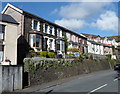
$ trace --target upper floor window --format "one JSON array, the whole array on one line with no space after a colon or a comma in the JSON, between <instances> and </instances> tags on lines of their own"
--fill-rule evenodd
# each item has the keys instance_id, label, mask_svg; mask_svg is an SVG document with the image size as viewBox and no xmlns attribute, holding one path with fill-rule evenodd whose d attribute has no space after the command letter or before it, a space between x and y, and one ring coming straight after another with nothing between
<instances>
[{"instance_id":1,"label":"upper floor window","mask_svg":"<svg viewBox=\"0 0 120 94\"><path fill-rule=\"evenodd\" d=\"M5 26L4 25L0 25L0 40L4 40L4 36Z\"/></svg>"},{"instance_id":2,"label":"upper floor window","mask_svg":"<svg viewBox=\"0 0 120 94\"><path fill-rule=\"evenodd\" d=\"M60 31L62 30L58 29L57 30L57 36L60 37Z\"/></svg>"},{"instance_id":3,"label":"upper floor window","mask_svg":"<svg viewBox=\"0 0 120 94\"><path fill-rule=\"evenodd\" d=\"M49 31L52 36L53 26L50 26Z\"/></svg>"},{"instance_id":4,"label":"upper floor window","mask_svg":"<svg viewBox=\"0 0 120 94\"><path fill-rule=\"evenodd\" d=\"M33 20L33 28L34 30L38 30L39 32L39 21L35 20Z\"/></svg>"},{"instance_id":5,"label":"upper floor window","mask_svg":"<svg viewBox=\"0 0 120 94\"><path fill-rule=\"evenodd\" d=\"M72 34L70 34L70 41L72 41Z\"/></svg>"},{"instance_id":6,"label":"upper floor window","mask_svg":"<svg viewBox=\"0 0 120 94\"><path fill-rule=\"evenodd\" d=\"M49 25L45 24L45 33L47 33L48 26Z\"/></svg>"}]
</instances>

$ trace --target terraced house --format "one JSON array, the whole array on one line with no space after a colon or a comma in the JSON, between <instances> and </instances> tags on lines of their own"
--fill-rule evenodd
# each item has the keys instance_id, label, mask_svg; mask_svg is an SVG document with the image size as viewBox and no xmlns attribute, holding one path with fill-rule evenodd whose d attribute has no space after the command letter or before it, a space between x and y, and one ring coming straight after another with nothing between
<instances>
[{"instance_id":1,"label":"terraced house","mask_svg":"<svg viewBox=\"0 0 120 94\"><path fill-rule=\"evenodd\" d=\"M19 23L17 35L18 39L18 54L17 54L19 58L18 59L18 63L23 61L23 58L26 57L26 53L28 52L29 48L30 48L37 52L42 51L51 51L55 52L60 51L63 55L65 52L65 35L69 41L69 43L68 48L73 47L71 48L76 48L82 51L83 52L87 52L87 49L86 42L83 41L87 41L87 38L84 37L72 31L58 25L44 19L40 17L23 10L14 6L8 3L2 12L3 14L7 14L11 16ZM20 58L21 56L21 60Z\"/></svg>"},{"instance_id":2,"label":"terraced house","mask_svg":"<svg viewBox=\"0 0 120 94\"><path fill-rule=\"evenodd\" d=\"M0 15L0 64L5 65L11 65L9 64L14 65L18 64L17 63L17 36L18 24L14 18L9 15L1 14Z\"/></svg>"},{"instance_id":3,"label":"terraced house","mask_svg":"<svg viewBox=\"0 0 120 94\"><path fill-rule=\"evenodd\" d=\"M112 38L102 37L98 35L87 34L81 33L81 35L85 35L83 36L87 37L88 52L89 53L100 55L106 55L111 54L112 56L112 58L116 59L116 53L115 55L114 49L115 49L117 49L118 43L114 40L116 39ZM113 50L113 46L114 48Z\"/></svg>"}]
</instances>

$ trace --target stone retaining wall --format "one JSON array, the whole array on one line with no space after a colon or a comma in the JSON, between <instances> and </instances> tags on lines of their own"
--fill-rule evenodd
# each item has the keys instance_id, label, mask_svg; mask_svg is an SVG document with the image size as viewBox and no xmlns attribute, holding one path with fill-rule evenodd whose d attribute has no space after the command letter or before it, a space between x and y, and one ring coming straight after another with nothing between
<instances>
[{"instance_id":1,"label":"stone retaining wall","mask_svg":"<svg viewBox=\"0 0 120 94\"><path fill-rule=\"evenodd\" d=\"M96 60L92 60L86 59L82 61L78 60L49 60L51 61L47 60L48 61L38 60L39 61L32 59L26 59L25 62L25 67L24 71L27 72L28 72L28 76L29 82L28 80L29 86L34 85L41 85L39 84L50 82L50 81L62 79L68 77L89 73L102 70L107 70L111 68L111 65L113 68L114 63L115 61L112 62L113 64L109 63L107 59Z\"/></svg>"}]
</instances>

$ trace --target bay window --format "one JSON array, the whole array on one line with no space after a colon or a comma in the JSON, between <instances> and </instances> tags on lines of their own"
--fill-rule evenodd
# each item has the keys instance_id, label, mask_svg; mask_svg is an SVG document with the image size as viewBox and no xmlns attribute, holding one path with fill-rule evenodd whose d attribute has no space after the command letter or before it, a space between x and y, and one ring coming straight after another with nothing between
<instances>
[{"instance_id":1,"label":"bay window","mask_svg":"<svg viewBox=\"0 0 120 94\"><path fill-rule=\"evenodd\" d=\"M38 48L42 48L42 36L40 35L34 35L33 38L33 47Z\"/></svg>"}]
</instances>

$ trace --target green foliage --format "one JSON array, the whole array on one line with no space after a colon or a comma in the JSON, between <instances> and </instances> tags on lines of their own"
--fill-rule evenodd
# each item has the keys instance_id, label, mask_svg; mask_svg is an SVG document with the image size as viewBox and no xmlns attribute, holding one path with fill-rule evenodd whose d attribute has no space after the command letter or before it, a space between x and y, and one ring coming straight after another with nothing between
<instances>
[{"instance_id":1,"label":"green foliage","mask_svg":"<svg viewBox=\"0 0 120 94\"><path fill-rule=\"evenodd\" d=\"M110 36L107 38L113 38L117 41L115 42L120 42L120 36Z\"/></svg>"},{"instance_id":2,"label":"green foliage","mask_svg":"<svg viewBox=\"0 0 120 94\"><path fill-rule=\"evenodd\" d=\"M113 55L110 54L106 55L107 59L110 60L112 56Z\"/></svg>"},{"instance_id":3,"label":"green foliage","mask_svg":"<svg viewBox=\"0 0 120 94\"><path fill-rule=\"evenodd\" d=\"M80 51L76 48L69 48L68 51L73 52L78 52Z\"/></svg>"},{"instance_id":4,"label":"green foliage","mask_svg":"<svg viewBox=\"0 0 120 94\"><path fill-rule=\"evenodd\" d=\"M74 56L74 54L72 53L70 53L66 55L70 56Z\"/></svg>"},{"instance_id":5,"label":"green foliage","mask_svg":"<svg viewBox=\"0 0 120 94\"><path fill-rule=\"evenodd\" d=\"M32 56L36 56L38 54L33 50L29 50L29 52Z\"/></svg>"},{"instance_id":6,"label":"green foliage","mask_svg":"<svg viewBox=\"0 0 120 94\"><path fill-rule=\"evenodd\" d=\"M112 49L114 53L115 51L115 46L112 45Z\"/></svg>"},{"instance_id":7,"label":"green foliage","mask_svg":"<svg viewBox=\"0 0 120 94\"><path fill-rule=\"evenodd\" d=\"M40 57L47 57L47 53L49 53L47 51L43 51L41 52L40 53Z\"/></svg>"},{"instance_id":8,"label":"green foliage","mask_svg":"<svg viewBox=\"0 0 120 94\"><path fill-rule=\"evenodd\" d=\"M55 57L55 53L53 52L48 52L48 54L47 54L49 58L54 58Z\"/></svg>"},{"instance_id":9,"label":"green foliage","mask_svg":"<svg viewBox=\"0 0 120 94\"><path fill-rule=\"evenodd\" d=\"M85 58L83 59L88 59L89 58L87 54L83 53L82 55L81 53L81 57Z\"/></svg>"}]
</instances>

